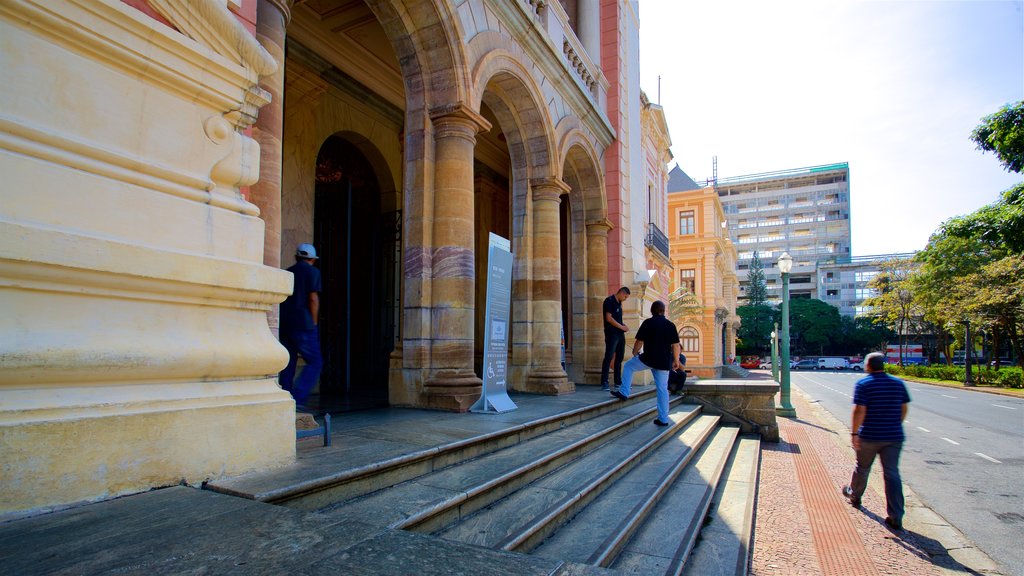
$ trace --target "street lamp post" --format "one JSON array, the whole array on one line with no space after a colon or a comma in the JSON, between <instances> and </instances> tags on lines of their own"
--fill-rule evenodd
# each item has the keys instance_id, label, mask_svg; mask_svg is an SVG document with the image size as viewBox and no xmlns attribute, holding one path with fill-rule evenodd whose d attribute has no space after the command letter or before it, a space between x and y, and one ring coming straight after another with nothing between
<instances>
[{"instance_id":1,"label":"street lamp post","mask_svg":"<svg viewBox=\"0 0 1024 576\"><path fill-rule=\"evenodd\" d=\"M773 381L778 382L779 378L778 340L778 324L775 322L775 328L771 334L771 353L772 375Z\"/></svg>"},{"instance_id":2,"label":"street lamp post","mask_svg":"<svg viewBox=\"0 0 1024 576\"><path fill-rule=\"evenodd\" d=\"M778 259L778 265L782 278L782 306L781 349L780 383L781 393L781 406L776 408L777 415L785 417L796 417L796 412L791 402L790 391L790 361L789 306L789 274L792 269L793 263L792 257L785 251Z\"/></svg>"},{"instance_id":3,"label":"street lamp post","mask_svg":"<svg viewBox=\"0 0 1024 576\"><path fill-rule=\"evenodd\" d=\"M968 387L976 385L974 384L972 372L972 363L973 343L969 320L965 320L965 381L964 385Z\"/></svg>"}]
</instances>

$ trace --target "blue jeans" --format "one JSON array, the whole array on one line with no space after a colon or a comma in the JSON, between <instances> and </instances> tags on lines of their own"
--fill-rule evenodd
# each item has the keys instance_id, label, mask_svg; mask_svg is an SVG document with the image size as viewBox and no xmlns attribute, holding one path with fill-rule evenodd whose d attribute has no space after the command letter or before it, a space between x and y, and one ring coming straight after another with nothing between
<instances>
[{"instance_id":1,"label":"blue jeans","mask_svg":"<svg viewBox=\"0 0 1024 576\"><path fill-rule=\"evenodd\" d=\"M669 410L669 395L667 386L669 374L669 370L662 370L651 368L642 362L639 356L635 356L623 365L622 384L619 391L623 394L628 397L630 392L633 374L638 371L651 370L655 381L657 397L657 401L658 419L664 422L669 422L668 416Z\"/></svg>"},{"instance_id":2,"label":"blue jeans","mask_svg":"<svg viewBox=\"0 0 1024 576\"><path fill-rule=\"evenodd\" d=\"M291 393L296 403L300 405L304 404L310 392L317 382L323 365L319 340L318 329L308 330L290 330L281 332L281 341L289 353L289 364L280 372L279 381L282 388ZM307 363L297 380L293 382L296 369L297 359L300 354Z\"/></svg>"},{"instance_id":3,"label":"blue jeans","mask_svg":"<svg viewBox=\"0 0 1024 576\"><path fill-rule=\"evenodd\" d=\"M865 491L874 459L878 454L882 466L887 507L887 515L898 524L902 524L902 519L904 515L904 496L902 490L902 482L899 470L899 460L903 442L874 442L861 440L860 447L856 454L857 463L851 479L851 488L855 497L860 498Z\"/></svg>"}]
</instances>

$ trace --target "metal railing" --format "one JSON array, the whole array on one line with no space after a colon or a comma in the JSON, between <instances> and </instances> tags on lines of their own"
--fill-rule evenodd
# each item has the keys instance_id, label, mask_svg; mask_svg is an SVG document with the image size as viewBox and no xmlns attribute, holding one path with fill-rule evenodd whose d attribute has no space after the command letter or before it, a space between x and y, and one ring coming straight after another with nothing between
<instances>
[{"instance_id":1,"label":"metal railing","mask_svg":"<svg viewBox=\"0 0 1024 576\"><path fill-rule=\"evenodd\" d=\"M664 232L653 223L649 223L648 228L648 232L645 241L645 245L662 253L666 258L670 258L670 254L669 241Z\"/></svg>"}]
</instances>

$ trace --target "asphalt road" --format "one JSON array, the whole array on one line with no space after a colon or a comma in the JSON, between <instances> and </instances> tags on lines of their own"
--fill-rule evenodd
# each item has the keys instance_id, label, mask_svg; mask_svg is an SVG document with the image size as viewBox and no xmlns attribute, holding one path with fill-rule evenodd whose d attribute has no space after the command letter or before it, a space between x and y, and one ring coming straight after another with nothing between
<instances>
[{"instance_id":1,"label":"asphalt road","mask_svg":"<svg viewBox=\"0 0 1024 576\"><path fill-rule=\"evenodd\" d=\"M904 426L907 437L901 460L901 476L926 504L959 529L981 549L1002 565L1008 574L1024 576L1024 399L908 382L911 404ZM863 377L863 373L815 371L793 371L792 382L849 427L854 383Z\"/></svg>"}]
</instances>

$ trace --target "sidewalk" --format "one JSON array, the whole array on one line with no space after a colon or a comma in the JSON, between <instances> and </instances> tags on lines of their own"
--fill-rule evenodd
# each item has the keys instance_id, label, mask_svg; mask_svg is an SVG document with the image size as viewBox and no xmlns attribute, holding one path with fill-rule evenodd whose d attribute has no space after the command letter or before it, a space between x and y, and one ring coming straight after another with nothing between
<instances>
[{"instance_id":1,"label":"sidewalk","mask_svg":"<svg viewBox=\"0 0 1024 576\"><path fill-rule=\"evenodd\" d=\"M904 484L907 511L902 532L892 533L884 526L885 502L880 465L876 460L861 510L854 509L840 493L841 487L849 482L855 455L849 444L849 428L825 410L810 402L800 389L794 385L792 399L799 418L779 418L781 439L777 445L763 443L751 575L902 575L999 574L996 563L975 547L954 527L921 503L915 494Z\"/></svg>"}]
</instances>

